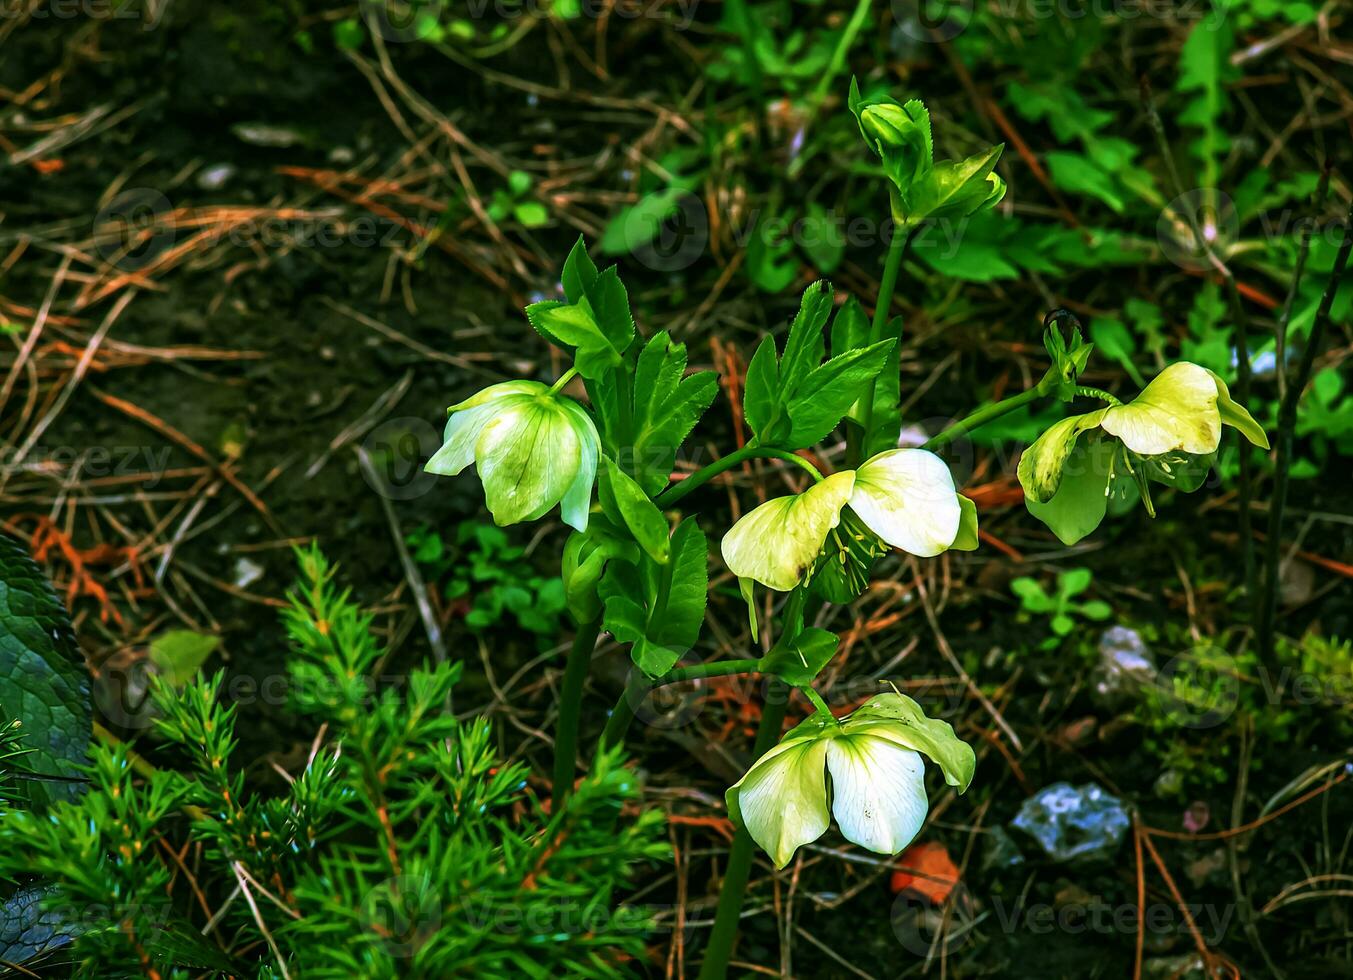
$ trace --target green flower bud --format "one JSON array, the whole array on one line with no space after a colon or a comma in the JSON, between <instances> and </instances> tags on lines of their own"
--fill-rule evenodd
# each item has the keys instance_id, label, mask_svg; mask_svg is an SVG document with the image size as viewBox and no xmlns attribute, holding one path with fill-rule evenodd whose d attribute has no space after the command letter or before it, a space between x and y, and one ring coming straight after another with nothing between
<instances>
[{"instance_id":1,"label":"green flower bud","mask_svg":"<svg viewBox=\"0 0 1353 980\"><path fill-rule=\"evenodd\" d=\"M562 521L580 531L586 530L599 453L599 437L593 421L580 404L535 381L512 381L489 387L465 401L451 407L442 448L427 462L426 471L453 477L474 462L484 489L487 506L499 526L538 519L560 504Z\"/></svg>"},{"instance_id":2,"label":"green flower bud","mask_svg":"<svg viewBox=\"0 0 1353 980\"><path fill-rule=\"evenodd\" d=\"M846 839L878 853L895 854L907 847L922 828L928 811L923 755L939 765L948 783L964 793L971 781L976 765L974 750L956 736L948 723L927 718L915 700L894 692L876 696L840 723L819 713L792 730L725 794L730 815L768 853L778 868L787 865L798 847L820 838L833 815ZM826 775L831 777L830 795Z\"/></svg>"}]
</instances>

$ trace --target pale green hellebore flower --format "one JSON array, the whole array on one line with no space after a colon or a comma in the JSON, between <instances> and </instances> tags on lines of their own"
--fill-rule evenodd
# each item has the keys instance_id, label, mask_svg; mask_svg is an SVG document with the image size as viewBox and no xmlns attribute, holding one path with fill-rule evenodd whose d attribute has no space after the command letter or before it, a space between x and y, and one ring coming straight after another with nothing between
<instances>
[{"instance_id":1,"label":"pale green hellebore flower","mask_svg":"<svg viewBox=\"0 0 1353 980\"><path fill-rule=\"evenodd\" d=\"M599 453L599 437L594 423L581 405L539 382L522 380L496 384L451 407L443 445L425 466L430 473L454 477L472 463L476 465L489 510L499 526L538 519L559 504L563 522L580 531L586 530Z\"/></svg>"},{"instance_id":2,"label":"pale green hellebore flower","mask_svg":"<svg viewBox=\"0 0 1353 980\"><path fill-rule=\"evenodd\" d=\"M972 779L976 761L973 749L957 737L948 723L927 718L916 702L902 694L888 693L873 698L840 723L817 714L788 733L781 743L761 757L725 795L730 815L768 853L778 868L786 866L800 846L813 842L825 832L833 814L844 838L877 853L895 854L906 848L922 829L928 810L922 755L940 765L948 784L964 793Z\"/></svg>"},{"instance_id":3,"label":"pale green hellebore flower","mask_svg":"<svg viewBox=\"0 0 1353 980\"><path fill-rule=\"evenodd\" d=\"M1207 471L1207 461L1219 448L1222 424L1237 428L1252 444L1268 449L1267 435L1245 408L1232 400L1227 385L1215 373L1187 361L1168 365L1133 401L1061 420L1042 434L1022 455L1017 471L1029 510L1050 526L1064 543L1072 544L1093 530L1102 519L1116 480L1134 480L1149 511L1154 515L1146 478L1190 492L1200 486Z\"/></svg>"},{"instance_id":4,"label":"pale green hellebore flower","mask_svg":"<svg viewBox=\"0 0 1353 980\"><path fill-rule=\"evenodd\" d=\"M848 506L868 530L887 544L923 558L937 555L952 546L958 536L964 509L947 466L935 454L919 449L897 449L877 454L854 471L844 471L826 478L800 494L769 500L741 518L723 538L721 548L726 567L741 579L750 579L776 591L790 591L804 581L833 530L841 523L843 510Z\"/></svg>"}]
</instances>

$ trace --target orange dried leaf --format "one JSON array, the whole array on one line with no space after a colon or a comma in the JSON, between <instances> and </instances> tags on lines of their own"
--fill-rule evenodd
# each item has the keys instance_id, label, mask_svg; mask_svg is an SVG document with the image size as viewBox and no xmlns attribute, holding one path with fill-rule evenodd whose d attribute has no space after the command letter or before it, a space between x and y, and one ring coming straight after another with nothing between
<instances>
[{"instance_id":1,"label":"orange dried leaf","mask_svg":"<svg viewBox=\"0 0 1353 980\"><path fill-rule=\"evenodd\" d=\"M950 857L944 845L932 842L912 846L898 858L897 867L891 878L891 888L894 894L909 891L922 895L935 904L942 904L948 897L960 878L959 870Z\"/></svg>"}]
</instances>

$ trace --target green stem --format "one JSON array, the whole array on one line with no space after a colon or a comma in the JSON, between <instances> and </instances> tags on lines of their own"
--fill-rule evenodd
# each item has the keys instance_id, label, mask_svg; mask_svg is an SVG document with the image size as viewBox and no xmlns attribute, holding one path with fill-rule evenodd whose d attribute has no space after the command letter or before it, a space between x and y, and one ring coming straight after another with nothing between
<instances>
[{"instance_id":1,"label":"green stem","mask_svg":"<svg viewBox=\"0 0 1353 980\"><path fill-rule=\"evenodd\" d=\"M641 702L652 685L640 669L632 668L624 689L613 708L605 726L600 740L602 744L612 746L621 744L635 716L635 705Z\"/></svg>"},{"instance_id":2,"label":"green stem","mask_svg":"<svg viewBox=\"0 0 1353 980\"><path fill-rule=\"evenodd\" d=\"M829 707L818 692L809 684L798 688L814 705L819 713L833 720L836 720Z\"/></svg>"},{"instance_id":3,"label":"green stem","mask_svg":"<svg viewBox=\"0 0 1353 980\"><path fill-rule=\"evenodd\" d=\"M761 447L749 444L724 456L662 492L653 502L661 509L670 509L679 501L714 477L752 458L773 458L793 463L801 467L817 481L823 479L822 474L807 460L790 451L768 447Z\"/></svg>"},{"instance_id":4,"label":"green stem","mask_svg":"<svg viewBox=\"0 0 1353 980\"><path fill-rule=\"evenodd\" d=\"M549 391L551 395L556 394L571 380L576 376L578 372L576 367L568 369L554 384Z\"/></svg>"},{"instance_id":5,"label":"green stem","mask_svg":"<svg viewBox=\"0 0 1353 980\"><path fill-rule=\"evenodd\" d=\"M869 342L874 343L882 340L903 258L918 229L913 228L904 233L895 223L887 255L870 331ZM877 375L869 384L863 407L862 432L859 443L851 454L851 465L858 464L860 455L867 451L872 436L874 409L877 386Z\"/></svg>"},{"instance_id":6,"label":"green stem","mask_svg":"<svg viewBox=\"0 0 1353 980\"><path fill-rule=\"evenodd\" d=\"M714 925L710 934L709 943L699 975L699 980L724 980L738 928L754 852L754 843L745 828L738 828L726 864ZM779 739L788 706L789 696L788 687L776 679L769 689L767 702L763 707L752 758L759 758L771 749Z\"/></svg>"},{"instance_id":7,"label":"green stem","mask_svg":"<svg viewBox=\"0 0 1353 980\"><path fill-rule=\"evenodd\" d=\"M753 857L754 843L745 828L738 828L731 847L709 943L698 980L724 980L736 938ZM758 759L772 748L780 738L789 701L789 688L776 678L769 684L753 750L753 759ZM786 638L792 639L802 628L806 591L800 587L791 594L782 618L782 629Z\"/></svg>"},{"instance_id":8,"label":"green stem","mask_svg":"<svg viewBox=\"0 0 1353 980\"><path fill-rule=\"evenodd\" d=\"M1048 377L1038 384L1016 395L980 409L963 419L956 422L927 441L921 448L931 451L948 444L958 437L1034 401L1048 393Z\"/></svg>"},{"instance_id":9,"label":"green stem","mask_svg":"<svg viewBox=\"0 0 1353 980\"><path fill-rule=\"evenodd\" d=\"M560 697L555 747L552 794L552 812L557 812L571 788L576 770L580 713L584 687L601 624L599 619L579 625L567 660Z\"/></svg>"},{"instance_id":10,"label":"green stem","mask_svg":"<svg viewBox=\"0 0 1353 980\"><path fill-rule=\"evenodd\" d=\"M673 670L655 682L653 686L663 686L674 683L747 673L757 673L762 671L762 661L758 659L742 659L707 662Z\"/></svg>"},{"instance_id":11,"label":"green stem","mask_svg":"<svg viewBox=\"0 0 1353 980\"><path fill-rule=\"evenodd\" d=\"M835 81L844 66L847 55L866 19L870 9L872 0L859 0L834 50L827 70L820 79L812 97L812 107L814 111L824 103L828 91Z\"/></svg>"}]
</instances>

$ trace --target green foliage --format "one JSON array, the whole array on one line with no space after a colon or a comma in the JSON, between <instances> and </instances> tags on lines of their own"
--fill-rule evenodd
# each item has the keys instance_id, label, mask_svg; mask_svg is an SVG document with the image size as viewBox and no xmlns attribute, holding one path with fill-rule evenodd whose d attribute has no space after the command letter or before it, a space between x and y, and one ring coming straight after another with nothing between
<instances>
[{"instance_id":1,"label":"green foliage","mask_svg":"<svg viewBox=\"0 0 1353 980\"><path fill-rule=\"evenodd\" d=\"M550 217L548 209L542 202L531 197L534 181L530 174L520 170L513 170L508 173L506 186L495 189L486 210L490 218L496 222L501 222L511 217L527 228L538 228L548 224Z\"/></svg>"},{"instance_id":2,"label":"green foliage","mask_svg":"<svg viewBox=\"0 0 1353 980\"><path fill-rule=\"evenodd\" d=\"M782 446L791 449L814 445L834 429L884 367L896 341L884 340L840 353L824 362L825 346L823 331L832 307L832 288L823 280L805 289L799 311L791 326L782 357L777 357L776 342L768 335L759 346L748 367L744 403L745 418L761 444Z\"/></svg>"},{"instance_id":3,"label":"green foliage","mask_svg":"<svg viewBox=\"0 0 1353 980\"><path fill-rule=\"evenodd\" d=\"M636 479L646 493L655 494L665 486L676 460L677 451L713 401L718 389L717 375L709 370L686 375L687 353L685 344L673 342L666 332L653 335L639 354L635 367L631 416L633 429L631 467Z\"/></svg>"},{"instance_id":4,"label":"green foliage","mask_svg":"<svg viewBox=\"0 0 1353 980\"><path fill-rule=\"evenodd\" d=\"M598 592L605 608L603 624L620 642L632 644L631 655L636 665L650 677L658 677L667 672L696 641L703 623L708 588L707 547L705 536L694 519L686 519L671 535L669 562L660 564L646 554L639 557L638 566L622 561L612 562L601 579Z\"/></svg>"},{"instance_id":5,"label":"green foliage","mask_svg":"<svg viewBox=\"0 0 1353 980\"><path fill-rule=\"evenodd\" d=\"M1011 582L1011 591L1020 599L1022 612L1047 618L1049 628L1054 635L1043 642L1041 649L1053 649L1078 626L1077 619L1104 621L1112 615L1111 606L1100 600L1080 601L1076 599L1091 586L1092 573L1083 567L1058 572L1055 589L1050 595L1039 581L1031 577L1018 577Z\"/></svg>"},{"instance_id":6,"label":"green foliage","mask_svg":"<svg viewBox=\"0 0 1353 980\"><path fill-rule=\"evenodd\" d=\"M33 750L24 761L36 773L69 778L77 774L79 765L85 760L91 732L90 688L83 657L76 643L67 612L42 573L18 542L0 533L0 718L16 719L23 724L28 746ZM38 798L68 799L76 795L78 783L52 780L33 790Z\"/></svg>"},{"instance_id":7,"label":"green foliage","mask_svg":"<svg viewBox=\"0 0 1353 980\"><path fill-rule=\"evenodd\" d=\"M220 644L220 637L202 634L189 630L172 630L158 636L150 643L149 658L160 674L172 686L181 686L194 677L210 655Z\"/></svg>"},{"instance_id":8,"label":"green foliage","mask_svg":"<svg viewBox=\"0 0 1353 980\"><path fill-rule=\"evenodd\" d=\"M41 874L52 885L45 906L76 932L71 958L82 976L218 974L315 977L436 978L456 975L613 977L624 974L626 959L639 955L653 919L645 909L615 906L616 891L641 865L667 856L660 813L621 814L639 792L633 774L605 754L562 809L546 815L527 788L525 767L500 761L487 719L459 720L447 707L461 667L449 663L412 671L401 690L377 685L371 675L388 654L369 633L370 620L333 581L334 571L316 549L298 553L302 573L283 618L293 646L289 664L293 708L323 730L307 763L277 796L248 791L236 746L237 708L223 699L224 675L190 683L180 694L162 680L155 689L162 754L184 759L185 770L152 770L135 760L127 746L98 745L92 753L90 790L80 801L57 803L44 816L23 810L0 813L0 876ZM174 857L192 849L199 900L185 884Z\"/></svg>"},{"instance_id":9,"label":"green foliage","mask_svg":"<svg viewBox=\"0 0 1353 980\"><path fill-rule=\"evenodd\" d=\"M469 522L459 525L451 545L434 529L424 527L411 532L406 539L415 561L426 570L429 578L441 586L444 595L449 601L465 603L464 623L473 632L482 633L510 619L537 637L542 649L553 644L560 631L565 604L564 585L557 576L540 574L531 564L523 548L512 544L506 532L492 525Z\"/></svg>"}]
</instances>

